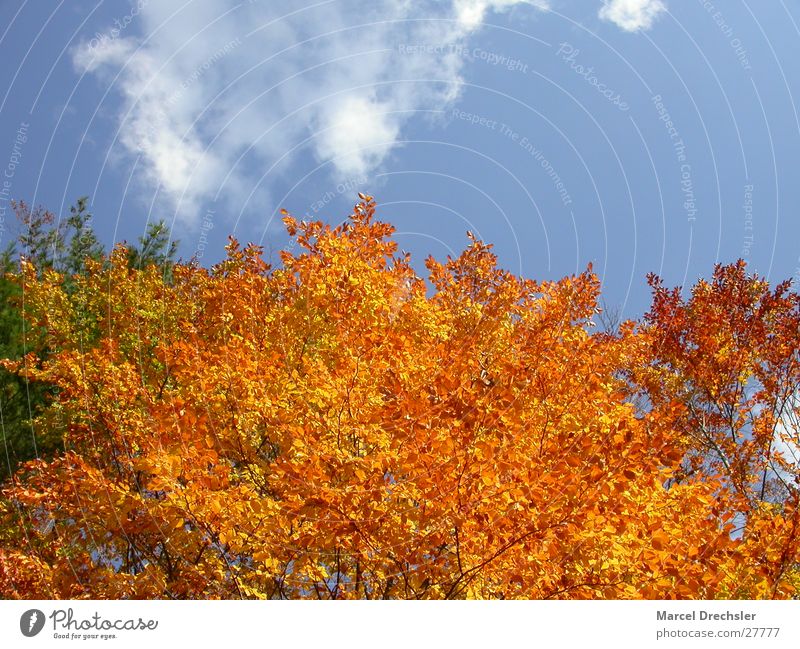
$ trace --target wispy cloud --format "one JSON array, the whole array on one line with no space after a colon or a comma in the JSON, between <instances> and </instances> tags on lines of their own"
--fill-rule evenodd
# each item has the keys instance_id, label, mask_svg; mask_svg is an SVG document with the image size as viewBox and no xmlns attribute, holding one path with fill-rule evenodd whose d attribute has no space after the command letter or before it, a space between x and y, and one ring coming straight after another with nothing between
<instances>
[{"instance_id":1,"label":"wispy cloud","mask_svg":"<svg viewBox=\"0 0 800 649\"><path fill-rule=\"evenodd\" d=\"M549 9L549 2L546 0L454 0L454 6L455 14L460 24L467 29L471 29L480 25L489 11L501 12L511 8L516 5L525 4L533 6L540 9Z\"/></svg>"},{"instance_id":2,"label":"wispy cloud","mask_svg":"<svg viewBox=\"0 0 800 649\"><path fill-rule=\"evenodd\" d=\"M339 177L361 176L378 168L402 140L402 128L416 113L444 107L459 97L463 59L456 47L477 30L490 12L528 6L546 8L545 0L461 0L420 2L384 0L368 3L326 2L282 4L264 1L210 0L195 4L183 0L162 0L145 4L138 17L141 38L128 36L84 43L73 51L74 66L112 84L123 101L118 116L118 142L128 155L138 156L146 181L152 184L186 217L201 213L201 202L218 193L239 198L247 196L265 171L284 172L298 156L307 151ZM402 45L440 45L437 55L410 50Z\"/></svg>"},{"instance_id":3,"label":"wispy cloud","mask_svg":"<svg viewBox=\"0 0 800 649\"><path fill-rule=\"evenodd\" d=\"M603 19L614 23L621 28L627 31L649 30L656 19L667 9L663 0L605 0L604 6L600 9L599 16Z\"/></svg>"},{"instance_id":4,"label":"wispy cloud","mask_svg":"<svg viewBox=\"0 0 800 649\"><path fill-rule=\"evenodd\" d=\"M155 187L183 218L196 221L210 197L234 198L238 210L250 195L262 201L275 176L297 170L298 160L323 165L338 180L365 176L381 167L402 142L404 125L417 114L445 108L460 96L466 42L494 12L547 10L548 0L377 0L370 2L302 0L289 4L258 0L243 3L237 0L139 2L136 20L116 36L86 40L71 52L76 69L113 86L110 97L120 97L115 158L134 160L148 189ZM627 30L646 25L664 8L661 1L613 0L600 13Z\"/></svg>"}]
</instances>

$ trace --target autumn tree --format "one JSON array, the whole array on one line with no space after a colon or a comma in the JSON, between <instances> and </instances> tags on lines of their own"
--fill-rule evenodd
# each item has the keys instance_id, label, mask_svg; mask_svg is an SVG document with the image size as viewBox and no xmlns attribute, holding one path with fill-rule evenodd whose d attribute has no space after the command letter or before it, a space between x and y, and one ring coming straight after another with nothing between
<instances>
[{"instance_id":1,"label":"autumn tree","mask_svg":"<svg viewBox=\"0 0 800 649\"><path fill-rule=\"evenodd\" d=\"M43 359L49 352L40 330L26 325L24 314L25 300L20 284L7 274L16 272L22 259L40 276L48 270L56 270L63 278L63 289L72 294L76 289L75 277L85 275L87 261L104 263L104 249L93 230L93 215L89 212L88 197L79 197L65 218L59 218L52 212L42 207L32 208L23 201L12 202L18 229L16 240L9 244L0 257L0 358L17 359L32 351ZM58 428L48 427L35 428L33 422L53 395L55 386L45 382L34 381L0 368L0 479L12 473L19 462L41 456L47 458L64 446ZM168 280L177 250L177 242L171 239L164 221L158 221L150 224L145 233L134 245L125 244L129 266L138 267L156 263ZM95 317L75 303L75 315L91 319Z\"/></svg>"},{"instance_id":2,"label":"autumn tree","mask_svg":"<svg viewBox=\"0 0 800 649\"><path fill-rule=\"evenodd\" d=\"M24 317L24 296L21 285L12 275L19 267L19 261L23 258L41 273L48 269L62 269L81 264L85 256L102 254L92 245L91 228L86 223L85 199L81 198L71 212L69 232L79 231L81 237L88 245L77 246L53 213L41 207L32 209L23 201L11 203L17 218L18 236L4 251L0 263L0 358L19 359L28 351L45 352L40 345L39 332L28 327ZM43 383L29 381L19 374L0 368L0 440L3 456L0 465L0 478L5 478L15 470L19 462L42 456L49 457L58 447L60 439L50 430L35 430L31 420L41 412L53 387ZM61 264L67 250L66 265Z\"/></svg>"},{"instance_id":3,"label":"autumn tree","mask_svg":"<svg viewBox=\"0 0 800 649\"><path fill-rule=\"evenodd\" d=\"M767 282L756 275L748 275L743 260L730 266L717 265L711 281L699 281L685 300L679 289L667 289L658 277L650 276L654 302L640 327L640 341L645 347L641 363L630 366L635 387L646 396L654 412L675 430L685 455L675 481L680 482L691 476L719 479L726 497L721 506L727 507L743 543L768 544L769 549L753 557L759 571L771 576L771 589L780 589L778 576L797 572L800 514L797 509L800 457L800 297L786 281L771 290ZM752 570L743 571L741 595L746 596L756 587Z\"/></svg>"},{"instance_id":4,"label":"autumn tree","mask_svg":"<svg viewBox=\"0 0 800 649\"><path fill-rule=\"evenodd\" d=\"M365 196L340 227L283 219L296 244L274 269L263 260L260 248L231 240L225 261L210 269L177 263L168 282L158 264L132 264L124 246L100 260L89 259L73 290L66 290L64 274L23 264L17 279L27 296L29 326L43 330L51 353L3 363L9 372L57 386L57 397L39 419L39 425L63 431L64 452L51 459L28 462L5 486L0 512L0 588L7 598L655 598L794 597L798 589L798 539L794 532L796 491L788 488L748 510L748 533L735 533L743 503L751 497L757 468L722 471L690 408L713 408L681 391L691 378L677 357L666 369L665 325L658 315L667 293L658 286L650 318L599 333L590 326L598 313L599 281L591 270L554 282L536 282L499 270L490 246L472 238L457 259L426 260L427 278L418 277L407 254L398 254L391 225L376 221L374 200ZM742 463L761 456L740 438ZM787 285L775 299L795 300ZM715 433L722 423L706 419L706 429ZM787 485L792 466L778 466ZM778 329L790 336L788 319Z\"/></svg>"}]
</instances>

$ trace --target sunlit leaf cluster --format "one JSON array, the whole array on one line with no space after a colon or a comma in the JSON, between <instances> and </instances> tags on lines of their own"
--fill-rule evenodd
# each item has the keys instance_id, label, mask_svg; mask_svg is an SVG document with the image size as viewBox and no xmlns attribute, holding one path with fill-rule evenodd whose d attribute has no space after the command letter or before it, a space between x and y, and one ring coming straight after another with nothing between
<instances>
[{"instance_id":1,"label":"sunlit leaf cluster","mask_svg":"<svg viewBox=\"0 0 800 649\"><path fill-rule=\"evenodd\" d=\"M653 278L654 304L645 319L598 331L599 281L591 271L550 283L520 278L498 268L491 247L471 237L462 255L442 263L429 258L422 278L392 240L393 228L375 219L373 199L365 197L340 227L283 219L297 245L272 268L257 247L229 243L226 260L211 269L177 263L167 277L160 266L132 266L124 249L86 262L86 273L74 276L24 263L15 277L25 297L25 318L43 336L24 358L4 361L5 368L25 379L54 386L52 401L34 425L64 439L59 453L23 465L5 485L0 502L0 592L8 598L796 598L800 584L800 536L798 507L796 393L800 380L798 297L786 283L773 290L739 265L718 268L712 281L697 284L688 301Z\"/></svg>"}]
</instances>

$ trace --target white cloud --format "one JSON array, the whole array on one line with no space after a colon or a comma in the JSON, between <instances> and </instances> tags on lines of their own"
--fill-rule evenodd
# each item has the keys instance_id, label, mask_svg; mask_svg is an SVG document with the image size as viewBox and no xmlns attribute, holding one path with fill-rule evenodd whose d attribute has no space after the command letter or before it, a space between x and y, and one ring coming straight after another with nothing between
<instances>
[{"instance_id":1,"label":"white cloud","mask_svg":"<svg viewBox=\"0 0 800 649\"><path fill-rule=\"evenodd\" d=\"M600 18L614 23L621 28L627 31L647 30L660 15L667 10L663 0L605 0L605 4L600 10L599 14Z\"/></svg>"},{"instance_id":2,"label":"white cloud","mask_svg":"<svg viewBox=\"0 0 800 649\"><path fill-rule=\"evenodd\" d=\"M123 103L118 113L118 141L124 159L138 155L144 181L159 190L188 222L198 219L205 202L219 191L223 197L242 201L260 181L261 175L276 164L273 175L290 168L293 161L309 151L321 165L327 162L337 180L362 176L380 167L400 142L404 125L418 112L445 108L459 96L464 57L454 52L491 11L505 11L516 5L546 7L546 0L378 0L368 3L323 3L301 0L284 10L284 3L214 0L188 4L185 0L160 0L145 5L126 35L136 31L144 35L84 43L71 53L75 67L111 84ZM407 49L414 45L442 46L435 54Z\"/></svg>"},{"instance_id":3,"label":"white cloud","mask_svg":"<svg viewBox=\"0 0 800 649\"><path fill-rule=\"evenodd\" d=\"M122 38L112 39L108 38L104 40L95 39L88 44L75 50L73 54L73 60L76 67L82 71L92 72L105 65L121 65L128 59L136 48L136 41L132 38Z\"/></svg>"},{"instance_id":4,"label":"white cloud","mask_svg":"<svg viewBox=\"0 0 800 649\"><path fill-rule=\"evenodd\" d=\"M380 163L395 144L399 134L402 115L391 113L391 104L378 102L371 98L357 96L352 96L323 109L321 116L321 129L318 135L317 152L322 160L331 159L344 175L352 177L362 177Z\"/></svg>"},{"instance_id":5,"label":"white cloud","mask_svg":"<svg viewBox=\"0 0 800 649\"><path fill-rule=\"evenodd\" d=\"M262 198L277 174L286 173L307 154L333 172L336 182L366 175L381 167L401 143L404 127L413 116L446 109L460 94L465 57L453 46L462 46L492 12L548 7L547 0L379 0L357 3L321 3L316 0L295 0L290 6L265 0L243 3L238 0L161 0L144 5L123 37L96 39L84 43L71 52L76 69L114 86L107 98L122 98L117 114L119 131L112 159L135 160L149 192L140 192L145 200L155 187L180 216L195 222L212 196L239 201L234 207L237 211L251 192ZM648 24L664 8L661 0L613 0L600 13L625 29ZM413 46L439 46L434 54Z\"/></svg>"},{"instance_id":6,"label":"white cloud","mask_svg":"<svg viewBox=\"0 0 800 649\"><path fill-rule=\"evenodd\" d=\"M796 469L800 469L800 394L796 393L788 398L784 406L782 414L777 423L773 441L773 449L782 456L785 461ZM785 480L790 480L793 476L779 470L779 472Z\"/></svg>"},{"instance_id":7,"label":"white cloud","mask_svg":"<svg viewBox=\"0 0 800 649\"><path fill-rule=\"evenodd\" d=\"M460 24L467 29L473 29L479 26L483 21L487 12L493 11L500 12L519 4L527 4L542 9L548 9L549 7L547 0L455 0L454 7L456 16Z\"/></svg>"}]
</instances>

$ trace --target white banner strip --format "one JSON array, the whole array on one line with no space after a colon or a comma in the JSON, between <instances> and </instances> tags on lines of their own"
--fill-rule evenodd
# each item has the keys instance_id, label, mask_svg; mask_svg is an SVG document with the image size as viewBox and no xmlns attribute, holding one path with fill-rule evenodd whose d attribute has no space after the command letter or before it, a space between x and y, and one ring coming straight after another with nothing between
<instances>
[{"instance_id":1,"label":"white banner strip","mask_svg":"<svg viewBox=\"0 0 800 649\"><path fill-rule=\"evenodd\" d=\"M138 601L0 601L0 636L3 647L89 646L97 643L117 649L176 646L250 646L323 646L379 649L441 647L590 647L601 641L617 647L699 646L800 647L800 603L748 601L682 602L647 601L643 602L602 601L552 602L525 601L489 602L370 602L204 601L182 602Z\"/></svg>"}]
</instances>

